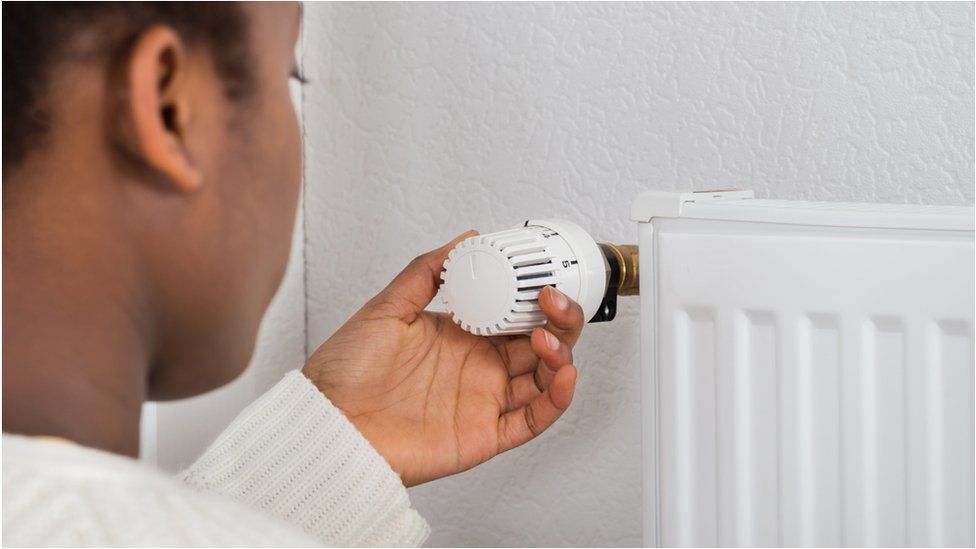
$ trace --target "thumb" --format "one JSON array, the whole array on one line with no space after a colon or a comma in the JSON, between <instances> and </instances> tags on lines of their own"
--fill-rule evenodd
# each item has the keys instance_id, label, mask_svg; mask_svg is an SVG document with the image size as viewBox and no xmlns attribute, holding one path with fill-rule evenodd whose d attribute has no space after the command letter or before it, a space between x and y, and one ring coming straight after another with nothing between
<instances>
[{"instance_id":1,"label":"thumb","mask_svg":"<svg viewBox=\"0 0 976 549\"><path fill-rule=\"evenodd\" d=\"M470 230L459 235L443 246L419 256L412 260L403 271L398 274L392 282L373 299L371 303L390 312L397 318L409 324L426 308L435 296L441 282L440 277L444 263L452 249L463 240L478 234L477 230Z\"/></svg>"}]
</instances>

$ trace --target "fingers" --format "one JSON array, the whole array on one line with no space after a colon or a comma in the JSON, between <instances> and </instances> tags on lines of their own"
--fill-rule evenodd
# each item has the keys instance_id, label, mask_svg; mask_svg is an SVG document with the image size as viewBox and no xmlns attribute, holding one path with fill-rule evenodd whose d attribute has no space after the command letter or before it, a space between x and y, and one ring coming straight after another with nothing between
<instances>
[{"instance_id":1,"label":"fingers","mask_svg":"<svg viewBox=\"0 0 976 549\"><path fill-rule=\"evenodd\" d=\"M556 373L549 387L525 406L505 413L500 417L498 427L499 453L512 449L536 437L555 422L569 406L572 400L577 376L576 368L567 364Z\"/></svg>"},{"instance_id":2,"label":"fingers","mask_svg":"<svg viewBox=\"0 0 976 549\"><path fill-rule=\"evenodd\" d=\"M469 230L453 239L448 243L441 247L417 257L382 291L373 299L371 303L389 308L393 315L408 323L413 322L419 313L427 307L436 294L440 283L440 274L443 269L443 264L449 253L460 241L478 234L476 230Z\"/></svg>"},{"instance_id":3,"label":"fingers","mask_svg":"<svg viewBox=\"0 0 976 549\"><path fill-rule=\"evenodd\" d=\"M537 386L533 374L528 373L510 379L506 392L506 401L501 411L504 412L520 408L528 404L543 392Z\"/></svg>"},{"instance_id":4,"label":"fingers","mask_svg":"<svg viewBox=\"0 0 976 549\"><path fill-rule=\"evenodd\" d=\"M543 390L549 386L555 374L562 366L573 363L572 348L546 329L536 327L530 338L532 349L538 357L537 364L534 374L534 378L539 389Z\"/></svg>"},{"instance_id":5,"label":"fingers","mask_svg":"<svg viewBox=\"0 0 976 549\"><path fill-rule=\"evenodd\" d=\"M533 349L530 338L520 335L518 336L512 336L512 339L497 343L496 346L504 361L510 377L515 377L530 372L534 372L539 362L539 357Z\"/></svg>"},{"instance_id":6,"label":"fingers","mask_svg":"<svg viewBox=\"0 0 976 549\"><path fill-rule=\"evenodd\" d=\"M511 339L497 342L493 342L504 360L510 377L514 377L535 371L541 366L547 365L552 371L544 377L547 384L552 375L560 366L573 362L572 348L543 328L535 328L530 337L516 336ZM540 360L545 361L545 365L540 364Z\"/></svg>"},{"instance_id":7,"label":"fingers","mask_svg":"<svg viewBox=\"0 0 976 549\"><path fill-rule=\"evenodd\" d=\"M554 288L548 286L541 291L539 299L540 305L548 320L545 331L537 336L538 329L534 330L531 339L519 336L508 338L493 338L492 342L504 356L509 375L513 377L537 370L540 357L551 368L550 372L542 371L538 379L540 388L545 388L553 373L561 366L572 362L572 348L579 338L584 322L582 309L574 302ZM546 332L555 336L560 349L558 353L553 353L553 349L547 345L545 337Z\"/></svg>"},{"instance_id":8,"label":"fingers","mask_svg":"<svg viewBox=\"0 0 976 549\"><path fill-rule=\"evenodd\" d=\"M566 296L551 286L547 286L540 292L539 303L548 320L545 328L570 347L574 346L579 337L585 321L581 307Z\"/></svg>"}]
</instances>

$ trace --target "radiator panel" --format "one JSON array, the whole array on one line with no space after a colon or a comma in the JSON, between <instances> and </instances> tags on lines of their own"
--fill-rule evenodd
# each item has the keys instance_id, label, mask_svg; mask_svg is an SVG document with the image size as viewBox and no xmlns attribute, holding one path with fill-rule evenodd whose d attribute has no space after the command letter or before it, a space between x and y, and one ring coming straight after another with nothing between
<instances>
[{"instance_id":1,"label":"radiator panel","mask_svg":"<svg viewBox=\"0 0 976 549\"><path fill-rule=\"evenodd\" d=\"M972 230L926 229L916 216L905 228L822 225L804 208L804 223L753 221L742 209L718 219L719 206L710 205L700 219L689 206L676 218L657 217L641 225L641 246L645 431L645 543L667 546L834 546L973 545L974 482L973 379L974 260Z\"/></svg>"}]
</instances>

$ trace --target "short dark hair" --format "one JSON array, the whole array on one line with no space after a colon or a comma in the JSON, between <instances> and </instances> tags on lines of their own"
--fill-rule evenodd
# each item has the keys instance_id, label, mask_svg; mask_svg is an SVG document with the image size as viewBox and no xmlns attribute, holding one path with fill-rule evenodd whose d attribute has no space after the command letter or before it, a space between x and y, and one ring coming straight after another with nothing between
<instances>
[{"instance_id":1,"label":"short dark hair","mask_svg":"<svg viewBox=\"0 0 976 549\"><path fill-rule=\"evenodd\" d=\"M37 147L50 125L50 114L45 111L42 101L52 81L51 69L55 62L65 56L79 34L84 31L94 31L99 39L95 45L96 53L110 60L123 58L134 44L139 34L153 24L169 25L190 45L207 45L213 54L216 69L225 82L226 96L237 101L250 92L251 80L247 17L238 3L201 2L2 2L2 43L3 97L2 160L4 169L21 161L31 149Z\"/></svg>"}]
</instances>

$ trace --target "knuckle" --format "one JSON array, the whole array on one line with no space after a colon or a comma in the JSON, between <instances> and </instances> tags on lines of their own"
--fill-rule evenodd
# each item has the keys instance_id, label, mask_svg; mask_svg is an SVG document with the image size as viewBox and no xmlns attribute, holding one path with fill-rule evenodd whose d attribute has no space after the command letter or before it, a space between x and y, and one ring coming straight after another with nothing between
<instances>
[{"instance_id":1,"label":"knuckle","mask_svg":"<svg viewBox=\"0 0 976 549\"><path fill-rule=\"evenodd\" d=\"M524 412L526 424L529 430L533 437L537 437L543 431L538 427L537 421L535 417L535 413L532 406L526 406Z\"/></svg>"},{"instance_id":2,"label":"knuckle","mask_svg":"<svg viewBox=\"0 0 976 549\"><path fill-rule=\"evenodd\" d=\"M401 312L401 307L394 301L385 296L381 297L383 298L377 300L373 305L372 312L378 317L383 318L400 316Z\"/></svg>"},{"instance_id":3,"label":"knuckle","mask_svg":"<svg viewBox=\"0 0 976 549\"><path fill-rule=\"evenodd\" d=\"M516 399L512 383L509 383L506 389L506 398L507 402L506 403L508 408L511 409L515 404Z\"/></svg>"}]
</instances>

